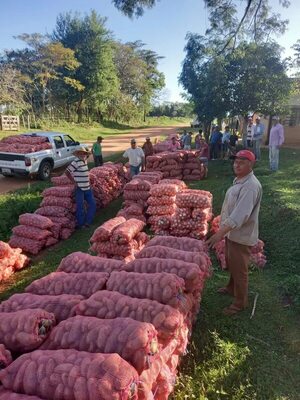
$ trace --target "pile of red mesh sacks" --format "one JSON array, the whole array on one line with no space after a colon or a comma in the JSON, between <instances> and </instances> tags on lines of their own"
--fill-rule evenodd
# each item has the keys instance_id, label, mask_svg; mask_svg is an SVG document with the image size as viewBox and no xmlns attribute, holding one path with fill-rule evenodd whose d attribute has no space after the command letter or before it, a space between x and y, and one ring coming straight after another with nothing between
<instances>
[{"instance_id":1,"label":"pile of red mesh sacks","mask_svg":"<svg viewBox=\"0 0 300 400\"><path fill-rule=\"evenodd\" d=\"M148 156L146 160L146 171L158 171L162 172L164 178L182 179L183 163L184 163L183 152L163 152L165 153L160 153L152 156Z\"/></svg>"},{"instance_id":2,"label":"pile of red mesh sacks","mask_svg":"<svg viewBox=\"0 0 300 400\"><path fill-rule=\"evenodd\" d=\"M162 177L162 173L158 172L142 172L134 177L131 181L124 186L124 191L123 195L124 199L123 208L118 212L117 216L122 216L126 219L135 218L140 220L146 223L146 216L147 200L150 195L150 190L152 185L156 184L160 181Z\"/></svg>"},{"instance_id":3,"label":"pile of red mesh sacks","mask_svg":"<svg viewBox=\"0 0 300 400\"><path fill-rule=\"evenodd\" d=\"M190 189L186 189L181 192L176 194L176 210L170 221L170 234L174 236L185 236L200 239L204 239L208 232L208 223L212 217L212 195L209 191Z\"/></svg>"},{"instance_id":4,"label":"pile of red mesh sacks","mask_svg":"<svg viewBox=\"0 0 300 400\"><path fill-rule=\"evenodd\" d=\"M186 186L183 181L178 180L174 180L162 179L159 183L152 186L150 192L150 196L147 201L148 205L147 214L150 216L148 221L151 227L151 230L157 234L169 234L170 222L173 215L175 214L176 208L175 199L176 201L176 194L186 188Z\"/></svg>"},{"instance_id":5,"label":"pile of red mesh sacks","mask_svg":"<svg viewBox=\"0 0 300 400\"><path fill-rule=\"evenodd\" d=\"M138 399L167 399L174 387L178 364L181 356L185 352L191 330L192 323L199 308L199 303L204 283L210 272L210 261L207 255L207 249L205 244L198 240L189 238L163 237L157 236L149 242L138 255L139 258L123 266L122 270L112 272L106 284L107 290L98 291L88 299L79 303L76 309L76 315L100 318L100 322L107 319L108 323L102 323L102 328L110 339L105 347L106 351L116 352L132 364L139 372ZM155 330L148 329L148 335L144 340L150 351L146 357L138 358L131 356L133 348L125 353L126 345L117 338L119 330L113 331L111 326L121 324L121 320L129 318L140 322L151 324ZM84 320L75 320L66 322L64 329L54 338L57 327L45 344L45 348L61 348L62 338L66 338L65 332L70 332L75 324L81 324L81 332L86 331L82 324ZM72 346L77 349L93 349L102 343L95 333L95 338L88 343L83 339L75 344L76 339L70 339ZM96 323L91 319L90 324L96 327ZM158 347L154 344L157 335ZM123 334L125 340L128 335ZM140 356L144 353L139 352Z\"/></svg>"},{"instance_id":6,"label":"pile of red mesh sacks","mask_svg":"<svg viewBox=\"0 0 300 400\"><path fill-rule=\"evenodd\" d=\"M145 244L148 240L148 236L142 231L146 223L134 218L127 220L123 217L116 217L107 221L102 225L96 229L90 240L91 246L91 250L96 253L99 257L110 258L127 261L130 261L135 258L136 252L143 248Z\"/></svg>"},{"instance_id":7,"label":"pile of red mesh sacks","mask_svg":"<svg viewBox=\"0 0 300 400\"><path fill-rule=\"evenodd\" d=\"M164 178L171 178L189 180L199 180L205 178L205 169L202 163L199 159L196 151L190 150L181 150L176 152L165 152L157 154L153 156L148 156L146 162L146 171L158 171L162 172Z\"/></svg>"},{"instance_id":8,"label":"pile of red mesh sacks","mask_svg":"<svg viewBox=\"0 0 300 400\"><path fill-rule=\"evenodd\" d=\"M36 136L35 137L27 135L15 135L4 138L0 140L0 152L13 153L17 153L26 154L48 149L52 149L51 145L46 137Z\"/></svg>"},{"instance_id":9,"label":"pile of red mesh sacks","mask_svg":"<svg viewBox=\"0 0 300 400\"><path fill-rule=\"evenodd\" d=\"M13 234L10 239L9 245L15 248L21 248L25 252L35 255L39 253L43 248L54 244L58 241L54 236L53 229L54 223L47 217L40 215L27 213L20 215L19 220L20 225L17 226L12 229Z\"/></svg>"},{"instance_id":10,"label":"pile of red mesh sacks","mask_svg":"<svg viewBox=\"0 0 300 400\"><path fill-rule=\"evenodd\" d=\"M200 180L204 178L205 176L205 169L196 152L194 151L187 151L185 150L181 152L184 154L183 172L183 180Z\"/></svg>"},{"instance_id":11,"label":"pile of red mesh sacks","mask_svg":"<svg viewBox=\"0 0 300 400\"><path fill-rule=\"evenodd\" d=\"M256 245L251 247L251 251L250 260L251 263L259 268L263 268L267 261L266 257L264 253L264 242L259 239ZM218 260L222 269L227 269L225 253L225 239L224 239L214 245L214 249ZM219 228L220 220L220 215L213 219L211 226L211 233L213 234L217 232Z\"/></svg>"},{"instance_id":12,"label":"pile of red mesh sacks","mask_svg":"<svg viewBox=\"0 0 300 400\"><path fill-rule=\"evenodd\" d=\"M22 254L22 248L13 248L8 244L0 240L0 282L4 281L14 274L14 272L21 269L25 267L29 264L29 259L26 255Z\"/></svg>"},{"instance_id":13,"label":"pile of red mesh sacks","mask_svg":"<svg viewBox=\"0 0 300 400\"><path fill-rule=\"evenodd\" d=\"M123 164L114 164L109 162L102 165L104 166L96 167L91 169L89 174L90 178L90 182L96 202L97 208L101 208L106 206L113 200L117 198L123 191L124 185L127 181L126 172L126 168L124 168Z\"/></svg>"}]
</instances>

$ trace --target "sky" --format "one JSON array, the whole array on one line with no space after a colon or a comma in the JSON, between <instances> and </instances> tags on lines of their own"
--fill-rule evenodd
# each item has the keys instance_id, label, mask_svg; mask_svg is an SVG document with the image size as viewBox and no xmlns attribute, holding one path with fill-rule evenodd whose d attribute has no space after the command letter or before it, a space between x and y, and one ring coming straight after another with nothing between
<instances>
[{"instance_id":1,"label":"sky","mask_svg":"<svg viewBox=\"0 0 300 400\"><path fill-rule=\"evenodd\" d=\"M77 11L83 14L88 13L93 9L102 16L107 18L106 27L113 32L114 38L124 42L140 40L150 49L164 57L159 64L159 70L165 74L166 80L166 87L162 100L173 101L183 101L180 94L184 91L178 84L178 79L185 54L184 50L186 33L190 32L203 34L208 26L207 12L204 6L203 0L160 0L153 9L147 9L142 17L130 19L119 12L112 4L110 0L12 0L6 1L2 0L1 9L0 40L0 50L21 48L24 44L12 37L24 33L52 33L58 14L70 11ZM283 36L277 39L280 45L286 49L282 56L292 55L290 48L300 37L299 26L300 13L299 8L299 0L291 0L292 4L287 10L279 6L279 0L270 0L271 7L281 14L282 18L290 20L288 32Z\"/></svg>"}]
</instances>

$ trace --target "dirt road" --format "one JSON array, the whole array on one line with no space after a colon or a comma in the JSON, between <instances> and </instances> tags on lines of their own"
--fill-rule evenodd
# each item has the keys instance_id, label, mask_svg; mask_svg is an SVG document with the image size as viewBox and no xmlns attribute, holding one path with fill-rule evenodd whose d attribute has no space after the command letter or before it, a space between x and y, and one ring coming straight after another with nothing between
<instances>
[{"instance_id":1,"label":"dirt road","mask_svg":"<svg viewBox=\"0 0 300 400\"><path fill-rule=\"evenodd\" d=\"M146 136L154 137L168 136L176 133L176 130L181 126L171 127L160 127L148 128L140 130L134 130L130 133L111 136L105 137L103 144L103 156L109 156L117 152L125 150L130 146L130 139L134 137L137 141L138 145L142 145L144 142ZM1 194L31 185L33 183L37 181L31 178L17 177L9 177L7 178L0 175L0 194ZM90 145L92 143L86 142Z\"/></svg>"}]
</instances>

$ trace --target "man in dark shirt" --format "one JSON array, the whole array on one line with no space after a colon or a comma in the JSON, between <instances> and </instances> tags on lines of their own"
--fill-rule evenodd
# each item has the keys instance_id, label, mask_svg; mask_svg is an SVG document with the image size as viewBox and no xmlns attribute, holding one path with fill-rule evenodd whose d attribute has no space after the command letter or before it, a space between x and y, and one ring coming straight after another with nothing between
<instances>
[{"instance_id":1,"label":"man in dark shirt","mask_svg":"<svg viewBox=\"0 0 300 400\"><path fill-rule=\"evenodd\" d=\"M214 160L218 158L219 158L220 151L222 142L222 132L221 134L220 129L217 125L217 127L215 127L211 135L210 140L210 149L211 159Z\"/></svg>"}]
</instances>

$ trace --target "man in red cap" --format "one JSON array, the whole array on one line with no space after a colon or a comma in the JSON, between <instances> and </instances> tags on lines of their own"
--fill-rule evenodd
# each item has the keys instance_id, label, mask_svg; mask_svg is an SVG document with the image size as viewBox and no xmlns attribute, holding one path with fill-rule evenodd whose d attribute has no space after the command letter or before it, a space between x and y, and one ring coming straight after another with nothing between
<instances>
[{"instance_id":1,"label":"man in red cap","mask_svg":"<svg viewBox=\"0 0 300 400\"><path fill-rule=\"evenodd\" d=\"M250 256L251 247L257 243L258 239L258 219L262 194L262 188L260 183L255 176L253 172L253 168L255 161L255 156L250 150L241 150L234 157L234 162L233 166L236 177L227 192L222 206L220 227L218 231L207 240L209 247L213 247L214 245L225 237L225 250L226 262L230 275L230 279L226 287L218 289L219 293L227 294L234 297L233 303L228 307L223 310L226 315L233 315L247 307L248 297L248 267Z\"/></svg>"}]
</instances>

